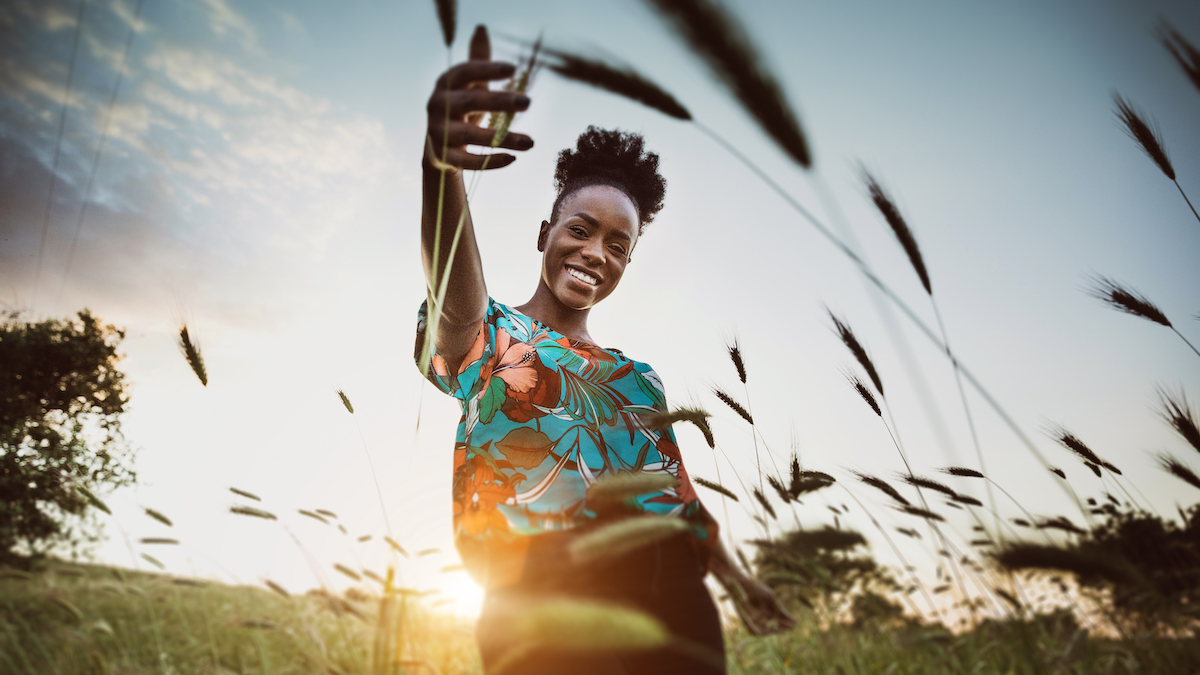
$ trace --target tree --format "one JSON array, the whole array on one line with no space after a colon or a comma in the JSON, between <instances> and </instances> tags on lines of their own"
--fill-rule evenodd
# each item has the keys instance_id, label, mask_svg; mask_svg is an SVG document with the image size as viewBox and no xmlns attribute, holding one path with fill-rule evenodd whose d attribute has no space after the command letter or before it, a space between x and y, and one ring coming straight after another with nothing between
<instances>
[{"instance_id":1,"label":"tree","mask_svg":"<svg viewBox=\"0 0 1200 675\"><path fill-rule=\"evenodd\" d=\"M68 544L74 549L98 539L99 529L94 519L86 518L89 504L101 504L94 495L136 482L132 465L134 452L121 433L121 417L128 402L124 375L116 366L122 357L117 350L125 331L103 323L84 308L73 320L51 319L38 322L25 321L19 311L9 310L0 315L0 559L14 559L21 554L41 554L55 545Z\"/></svg>"}]
</instances>

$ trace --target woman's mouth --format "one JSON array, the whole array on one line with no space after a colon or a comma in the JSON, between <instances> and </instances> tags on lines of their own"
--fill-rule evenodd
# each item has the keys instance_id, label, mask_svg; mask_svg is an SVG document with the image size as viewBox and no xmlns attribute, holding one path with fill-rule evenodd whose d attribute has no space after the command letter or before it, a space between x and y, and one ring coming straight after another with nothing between
<instances>
[{"instance_id":1,"label":"woman's mouth","mask_svg":"<svg viewBox=\"0 0 1200 675\"><path fill-rule=\"evenodd\" d=\"M590 286L595 286L599 283L599 279L592 275L572 267L567 266L566 269L567 273L576 279Z\"/></svg>"}]
</instances>

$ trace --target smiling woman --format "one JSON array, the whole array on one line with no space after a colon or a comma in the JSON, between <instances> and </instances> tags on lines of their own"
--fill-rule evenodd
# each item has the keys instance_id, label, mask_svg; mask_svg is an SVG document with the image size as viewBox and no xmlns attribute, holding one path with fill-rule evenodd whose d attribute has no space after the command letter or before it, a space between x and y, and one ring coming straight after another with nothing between
<instances>
[{"instance_id":1,"label":"smiling woman","mask_svg":"<svg viewBox=\"0 0 1200 675\"><path fill-rule=\"evenodd\" d=\"M717 527L693 490L672 430L652 427L644 416L667 412L663 383L650 366L600 344L588 331L589 310L616 290L645 226L662 207L666 181L658 174L658 156L646 151L641 135L590 127L559 157L555 175L556 197L549 220L541 222L536 245L542 254L540 277L532 298L520 306L505 305L488 296L461 171L509 166L516 158L503 152L486 157L467 152L466 145L489 145L493 132L474 123L479 111L523 111L531 101L521 93L487 91L486 82L511 76L513 66L480 58L451 68L441 77L428 105L428 132L425 145L422 244L430 300L419 311L415 358L429 380L460 403L463 411L454 448L454 523L456 544L467 569L486 590L477 633L485 667L537 673L673 673L724 672L724 645L718 613L703 580L710 568L742 606L752 630L786 626L790 621L768 589L737 570L718 541ZM547 645L545 635L513 635L512 627L529 605L561 597L623 605L655 618L671 635L671 647L628 652L613 647L581 649ZM625 537L653 527L603 529L615 521L657 517L668 533L649 542L615 540L597 555L581 557L575 544L583 535ZM622 474L641 474L650 478L644 490L615 501L599 498L592 487ZM520 151L533 146L531 137L513 133L506 136L500 147ZM448 289L439 305L437 289Z\"/></svg>"}]
</instances>

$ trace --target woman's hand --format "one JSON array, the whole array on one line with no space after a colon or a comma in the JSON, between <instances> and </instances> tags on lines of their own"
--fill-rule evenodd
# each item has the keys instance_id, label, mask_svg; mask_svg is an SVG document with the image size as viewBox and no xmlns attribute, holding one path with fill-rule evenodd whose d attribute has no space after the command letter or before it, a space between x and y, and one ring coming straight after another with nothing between
<instances>
[{"instance_id":1,"label":"woman's hand","mask_svg":"<svg viewBox=\"0 0 1200 675\"><path fill-rule=\"evenodd\" d=\"M732 599L740 617L751 634L764 635L790 630L794 625L794 620L780 603L775 593L769 587L746 573L736 565L730 557L723 543L718 540L714 548L710 566L713 573Z\"/></svg>"},{"instance_id":2,"label":"woman's hand","mask_svg":"<svg viewBox=\"0 0 1200 675\"><path fill-rule=\"evenodd\" d=\"M733 601L740 617L750 633L759 636L787 631L794 627L794 619L779 602L778 598L771 588L754 578L744 574L739 574L730 579L720 579Z\"/></svg>"},{"instance_id":3,"label":"woman's hand","mask_svg":"<svg viewBox=\"0 0 1200 675\"><path fill-rule=\"evenodd\" d=\"M500 169L516 160L515 156L504 153L485 155L470 153L465 148L469 145L491 147L495 131L479 125L484 112L519 112L528 109L531 100L522 93L488 90L488 81L510 78L517 68L511 63L491 61L486 31L477 31L472 40L470 59L449 69L439 78L427 105L427 136L425 159L433 168L452 170ZM533 147L533 140L527 135L509 132L497 147L520 151Z\"/></svg>"}]
</instances>

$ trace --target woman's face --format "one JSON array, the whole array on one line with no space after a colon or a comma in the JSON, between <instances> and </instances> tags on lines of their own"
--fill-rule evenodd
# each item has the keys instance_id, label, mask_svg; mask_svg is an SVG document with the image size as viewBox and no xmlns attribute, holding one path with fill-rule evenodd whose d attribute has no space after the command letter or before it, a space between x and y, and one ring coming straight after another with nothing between
<instances>
[{"instance_id":1,"label":"woman's face","mask_svg":"<svg viewBox=\"0 0 1200 675\"><path fill-rule=\"evenodd\" d=\"M581 188L568 195L561 205L557 222L552 224L544 222L539 235L539 249L543 251L542 279L555 297L566 306L575 309L588 309L603 299L616 288L630 259L630 255L636 241L639 225L638 213L631 200L619 189L605 185L594 185Z\"/></svg>"}]
</instances>

